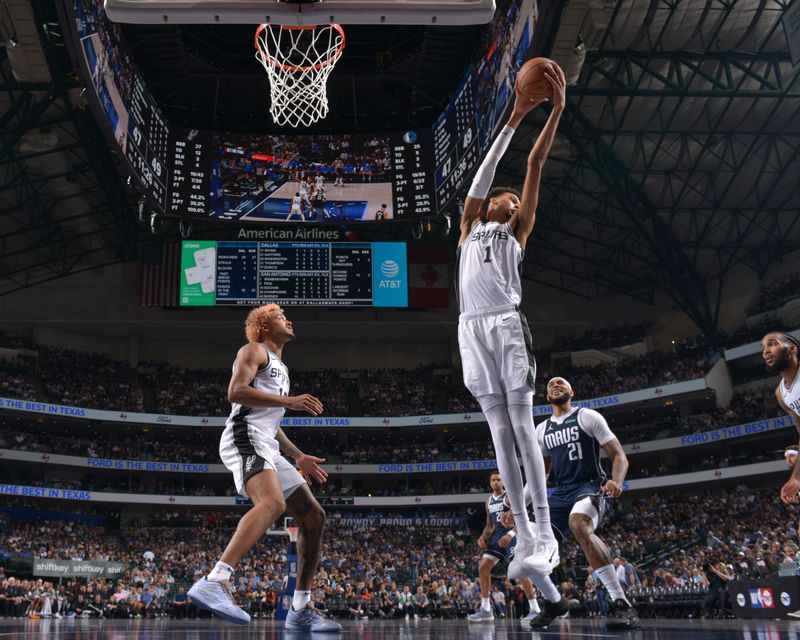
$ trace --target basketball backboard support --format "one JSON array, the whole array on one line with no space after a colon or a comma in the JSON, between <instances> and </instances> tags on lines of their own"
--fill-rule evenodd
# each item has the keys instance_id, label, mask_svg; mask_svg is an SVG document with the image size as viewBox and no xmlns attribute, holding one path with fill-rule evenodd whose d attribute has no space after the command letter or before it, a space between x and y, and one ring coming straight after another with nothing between
<instances>
[{"instance_id":1,"label":"basketball backboard support","mask_svg":"<svg viewBox=\"0 0 800 640\"><path fill-rule=\"evenodd\" d=\"M492 18L495 8L495 0L334 0L319 2L290 2L273 0L105 0L105 10L111 21L127 23L208 24L256 24L267 23L288 25L357 24L418 25L463 25L488 23Z\"/></svg>"}]
</instances>

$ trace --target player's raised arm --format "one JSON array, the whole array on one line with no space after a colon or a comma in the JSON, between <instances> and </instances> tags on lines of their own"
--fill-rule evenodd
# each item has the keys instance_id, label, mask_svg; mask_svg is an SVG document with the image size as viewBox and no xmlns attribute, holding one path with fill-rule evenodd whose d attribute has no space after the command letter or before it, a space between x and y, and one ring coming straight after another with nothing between
<instances>
[{"instance_id":1,"label":"player's raised arm","mask_svg":"<svg viewBox=\"0 0 800 640\"><path fill-rule=\"evenodd\" d=\"M509 221L517 239L523 249L534 227L539 194L539 188L543 166L549 154L565 104L565 78L563 72L558 65L552 64L544 73L553 90L553 101L552 110L546 123L536 140L528 157L526 177L523 187L520 205ZM516 102L524 101L531 102L517 92Z\"/></svg>"},{"instance_id":2,"label":"player's raised arm","mask_svg":"<svg viewBox=\"0 0 800 640\"><path fill-rule=\"evenodd\" d=\"M507 123L500 132L490 148L474 177L464 204L464 209L460 223L461 234L459 244L463 243L470 232L475 221L479 219L483 210L483 203L491 187L497 166L507 149L515 131L525 116L537 105L547 100L545 99L518 99Z\"/></svg>"}]
</instances>

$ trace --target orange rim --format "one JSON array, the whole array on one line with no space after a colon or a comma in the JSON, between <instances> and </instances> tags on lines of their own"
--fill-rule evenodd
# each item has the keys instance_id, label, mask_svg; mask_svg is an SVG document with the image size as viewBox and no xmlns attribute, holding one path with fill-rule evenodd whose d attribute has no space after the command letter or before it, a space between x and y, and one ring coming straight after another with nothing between
<instances>
[{"instance_id":1,"label":"orange rim","mask_svg":"<svg viewBox=\"0 0 800 640\"><path fill-rule=\"evenodd\" d=\"M317 70L335 63L342 53L345 47L345 34L342 28L339 24L331 24L330 27L335 29L341 37L341 43L336 53L328 58L314 65L306 66L299 66L282 63L271 56L262 49L259 37L264 29L272 26L268 23L259 25L256 31L254 39L254 44L262 59L272 65L291 72L302 72L312 70ZM280 25L280 29L294 31L315 30L318 25Z\"/></svg>"}]
</instances>

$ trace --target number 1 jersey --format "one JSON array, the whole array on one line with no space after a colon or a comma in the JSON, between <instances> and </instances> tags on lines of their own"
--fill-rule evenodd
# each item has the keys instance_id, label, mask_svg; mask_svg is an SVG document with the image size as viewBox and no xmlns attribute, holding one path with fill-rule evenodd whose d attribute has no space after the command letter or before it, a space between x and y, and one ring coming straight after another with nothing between
<instances>
[{"instance_id":1,"label":"number 1 jersey","mask_svg":"<svg viewBox=\"0 0 800 640\"><path fill-rule=\"evenodd\" d=\"M473 227L468 236L459 247L457 253L457 294L461 312L466 313L494 307L519 306L521 300L521 282L520 269L523 256L523 251L509 223L487 222L478 222Z\"/></svg>"}]
</instances>

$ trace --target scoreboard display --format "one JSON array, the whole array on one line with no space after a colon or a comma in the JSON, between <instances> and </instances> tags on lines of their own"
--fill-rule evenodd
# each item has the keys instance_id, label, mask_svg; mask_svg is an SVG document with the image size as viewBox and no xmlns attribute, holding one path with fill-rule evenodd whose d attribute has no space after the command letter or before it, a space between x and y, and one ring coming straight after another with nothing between
<instances>
[{"instance_id":1,"label":"scoreboard display","mask_svg":"<svg viewBox=\"0 0 800 640\"><path fill-rule=\"evenodd\" d=\"M257 305L273 303L289 306L351 306L408 307L408 287L406 245L402 243L375 243L184 241L182 245L180 306L204 306Z\"/></svg>"},{"instance_id":2,"label":"scoreboard display","mask_svg":"<svg viewBox=\"0 0 800 640\"><path fill-rule=\"evenodd\" d=\"M480 158L474 74L469 72L456 91L452 99L433 127L433 139L435 166L435 187L437 210L442 211L457 193L472 169L476 167Z\"/></svg>"},{"instance_id":3,"label":"scoreboard display","mask_svg":"<svg viewBox=\"0 0 800 640\"><path fill-rule=\"evenodd\" d=\"M201 217L259 222L340 222L396 220L431 217L449 211L492 140L513 97L514 78L531 44L538 5L532 0L498 0L494 19L484 30L473 61L440 117L430 128L373 135L349 133L330 136L271 136L212 132L170 125L139 73L120 26L106 18L102 0L73 0L75 30L72 34L77 55L82 58L84 79L94 90L93 108L101 111L116 142L155 211L178 217ZM298 207L293 201L297 191L308 191Z\"/></svg>"}]
</instances>

